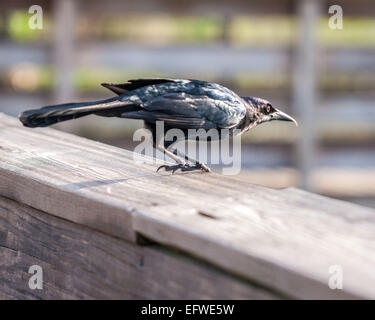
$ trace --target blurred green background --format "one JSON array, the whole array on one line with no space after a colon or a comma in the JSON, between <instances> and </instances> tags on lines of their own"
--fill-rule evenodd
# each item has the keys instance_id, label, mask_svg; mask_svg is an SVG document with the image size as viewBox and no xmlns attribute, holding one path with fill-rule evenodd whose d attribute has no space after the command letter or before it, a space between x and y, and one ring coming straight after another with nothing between
<instances>
[{"instance_id":1,"label":"blurred green background","mask_svg":"<svg viewBox=\"0 0 375 320\"><path fill-rule=\"evenodd\" d=\"M234 178L274 187L301 186L320 193L375 207L375 3L370 0L349 1L297 0L275 0L253 1L243 0L223 1L170 0L128 1L70 0L38 1L43 11L43 30L31 30L29 25L31 1L3 0L0 5L0 111L15 116L24 110L54 103L89 100L110 97L111 93L99 85L103 82L121 83L137 77L162 77L193 78L218 82L243 95L260 96L303 121L299 129L280 123L264 124L243 136L242 172ZM129 149L135 148L132 138L133 130L143 125L136 121L90 117L56 125L56 128ZM342 6L344 14L344 27L341 31L328 28L328 7L333 4ZM308 55L313 50L314 67L298 77L299 67L312 62ZM308 31L306 27L309 18L314 19L313 28ZM303 46L310 46L306 54ZM304 93L307 89L305 104Z\"/></svg>"}]
</instances>

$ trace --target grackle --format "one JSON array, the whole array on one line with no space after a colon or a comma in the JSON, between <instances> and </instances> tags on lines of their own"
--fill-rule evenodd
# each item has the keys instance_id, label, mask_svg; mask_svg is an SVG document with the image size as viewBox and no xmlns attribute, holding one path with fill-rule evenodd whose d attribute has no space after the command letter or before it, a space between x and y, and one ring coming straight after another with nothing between
<instances>
[{"instance_id":1,"label":"grackle","mask_svg":"<svg viewBox=\"0 0 375 320\"><path fill-rule=\"evenodd\" d=\"M116 94L114 98L90 102L60 104L22 112L19 118L25 127L45 127L59 122L77 118L91 114L107 117L117 117L144 120L145 126L150 129L153 134L153 141L154 147L160 150L176 161L176 165L158 167L174 171L178 169L189 171L199 169L203 171L210 172L209 168L204 164L192 159L176 150L170 151L167 147L172 143L164 142L161 146L156 139L156 121L163 121L165 132L170 129L178 128L184 132L186 137L189 129L202 129L206 130L215 129L228 129L230 134L236 131L241 134L264 122L275 120L290 121L298 124L292 117L275 108L266 100L254 97L241 97L229 89L218 84L197 80L189 80L152 78L131 80L123 84L101 84Z\"/></svg>"}]
</instances>

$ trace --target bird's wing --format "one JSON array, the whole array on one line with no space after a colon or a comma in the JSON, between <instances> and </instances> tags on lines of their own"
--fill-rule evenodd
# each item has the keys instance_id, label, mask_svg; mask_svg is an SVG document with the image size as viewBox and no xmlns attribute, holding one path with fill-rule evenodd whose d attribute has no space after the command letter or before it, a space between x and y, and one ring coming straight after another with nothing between
<instances>
[{"instance_id":1,"label":"bird's wing","mask_svg":"<svg viewBox=\"0 0 375 320\"><path fill-rule=\"evenodd\" d=\"M184 129L195 129L204 128L209 129L214 126L207 124L205 120L193 117L181 116L176 116L170 115L160 112L150 112L143 110L135 112L127 112L122 115L122 117L132 119L141 119L145 121L150 123L154 123L157 121L164 121L165 125L170 127Z\"/></svg>"},{"instance_id":2,"label":"bird's wing","mask_svg":"<svg viewBox=\"0 0 375 320\"><path fill-rule=\"evenodd\" d=\"M185 92L175 92L157 96L144 102L140 111L127 113L122 114L122 117L142 119L149 122L163 121L168 125L178 128L190 129L203 128L207 130L214 128L230 128L235 126L242 120L246 113L246 109L243 103L234 101L230 101L223 99L215 99L207 95L186 94Z\"/></svg>"},{"instance_id":3,"label":"bird's wing","mask_svg":"<svg viewBox=\"0 0 375 320\"><path fill-rule=\"evenodd\" d=\"M170 82L175 82L179 81L178 79L158 78L146 78L142 79L134 79L128 80L128 83L116 84L102 83L101 85L106 88L110 90L116 94L120 95L129 91L141 88L146 86L153 85Z\"/></svg>"}]
</instances>

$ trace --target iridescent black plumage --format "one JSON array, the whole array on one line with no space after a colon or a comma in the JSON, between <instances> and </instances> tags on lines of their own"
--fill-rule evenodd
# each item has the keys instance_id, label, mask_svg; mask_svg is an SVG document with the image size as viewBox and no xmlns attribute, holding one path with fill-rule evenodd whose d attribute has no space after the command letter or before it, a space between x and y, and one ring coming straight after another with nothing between
<instances>
[{"instance_id":1,"label":"iridescent black plumage","mask_svg":"<svg viewBox=\"0 0 375 320\"><path fill-rule=\"evenodd\" d=\"M102 84L118 95L109 99L91 102L65 104L45 107L38 109L25 111L20 116L21 122L28 127L44 127L59 122L77 118L91 114L107 117L118 117L144 120L147 127L154 132L156 121L164 121L165 130L176 128L181 129L185 132L189 129L215 129L219 130L224 129L231 131L238 128L241 133L265 121L278 120L296 121L289 116L274 108L265 100L253 97L241 97L232 91L218 84L197 80L163 79L136 79L124 84ZM166 153L177 161L183 167L190 167L169 151L165 149L166 145L162 146ZM210 171L205 165L196 162L196 166L205 170ZM155 147L160 147L155 140L154 141Z\"/></svg>"}]
</instances>

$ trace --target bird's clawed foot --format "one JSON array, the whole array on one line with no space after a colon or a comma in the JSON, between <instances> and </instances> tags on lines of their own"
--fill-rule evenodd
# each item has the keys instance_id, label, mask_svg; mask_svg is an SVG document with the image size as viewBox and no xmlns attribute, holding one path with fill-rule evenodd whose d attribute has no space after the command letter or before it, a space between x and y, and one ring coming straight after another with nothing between
<instances>
[{"instance_id":1,"label":"bird's clawed foot","mask_svg":"<svg viewBox=\"0 0 375 320\"><path fill-rule=\"evenodd\" d=\"M161 169L163 168L167 171L172 171L172 173L176 172L177 170L181 170L182 172L200 170L206 172L211 172L211 169L206 166L205 164L197 163L194 165L187 164L185 163L186 164L167 165L163 165L158 167L157 172Z\"/></svg>"},{"instance_id":2,"label":"bird's clawed foot","mask_svg":"<svg viewBox=\"0 0 375 320\"><path fill-rule=\"evenodd\" d=\"M210 168L206 165L203 163L198 162L192 167L195 169L199 169L205 172L210 172L208 173L212 172Z\"/></svg>"}]
</instances>

